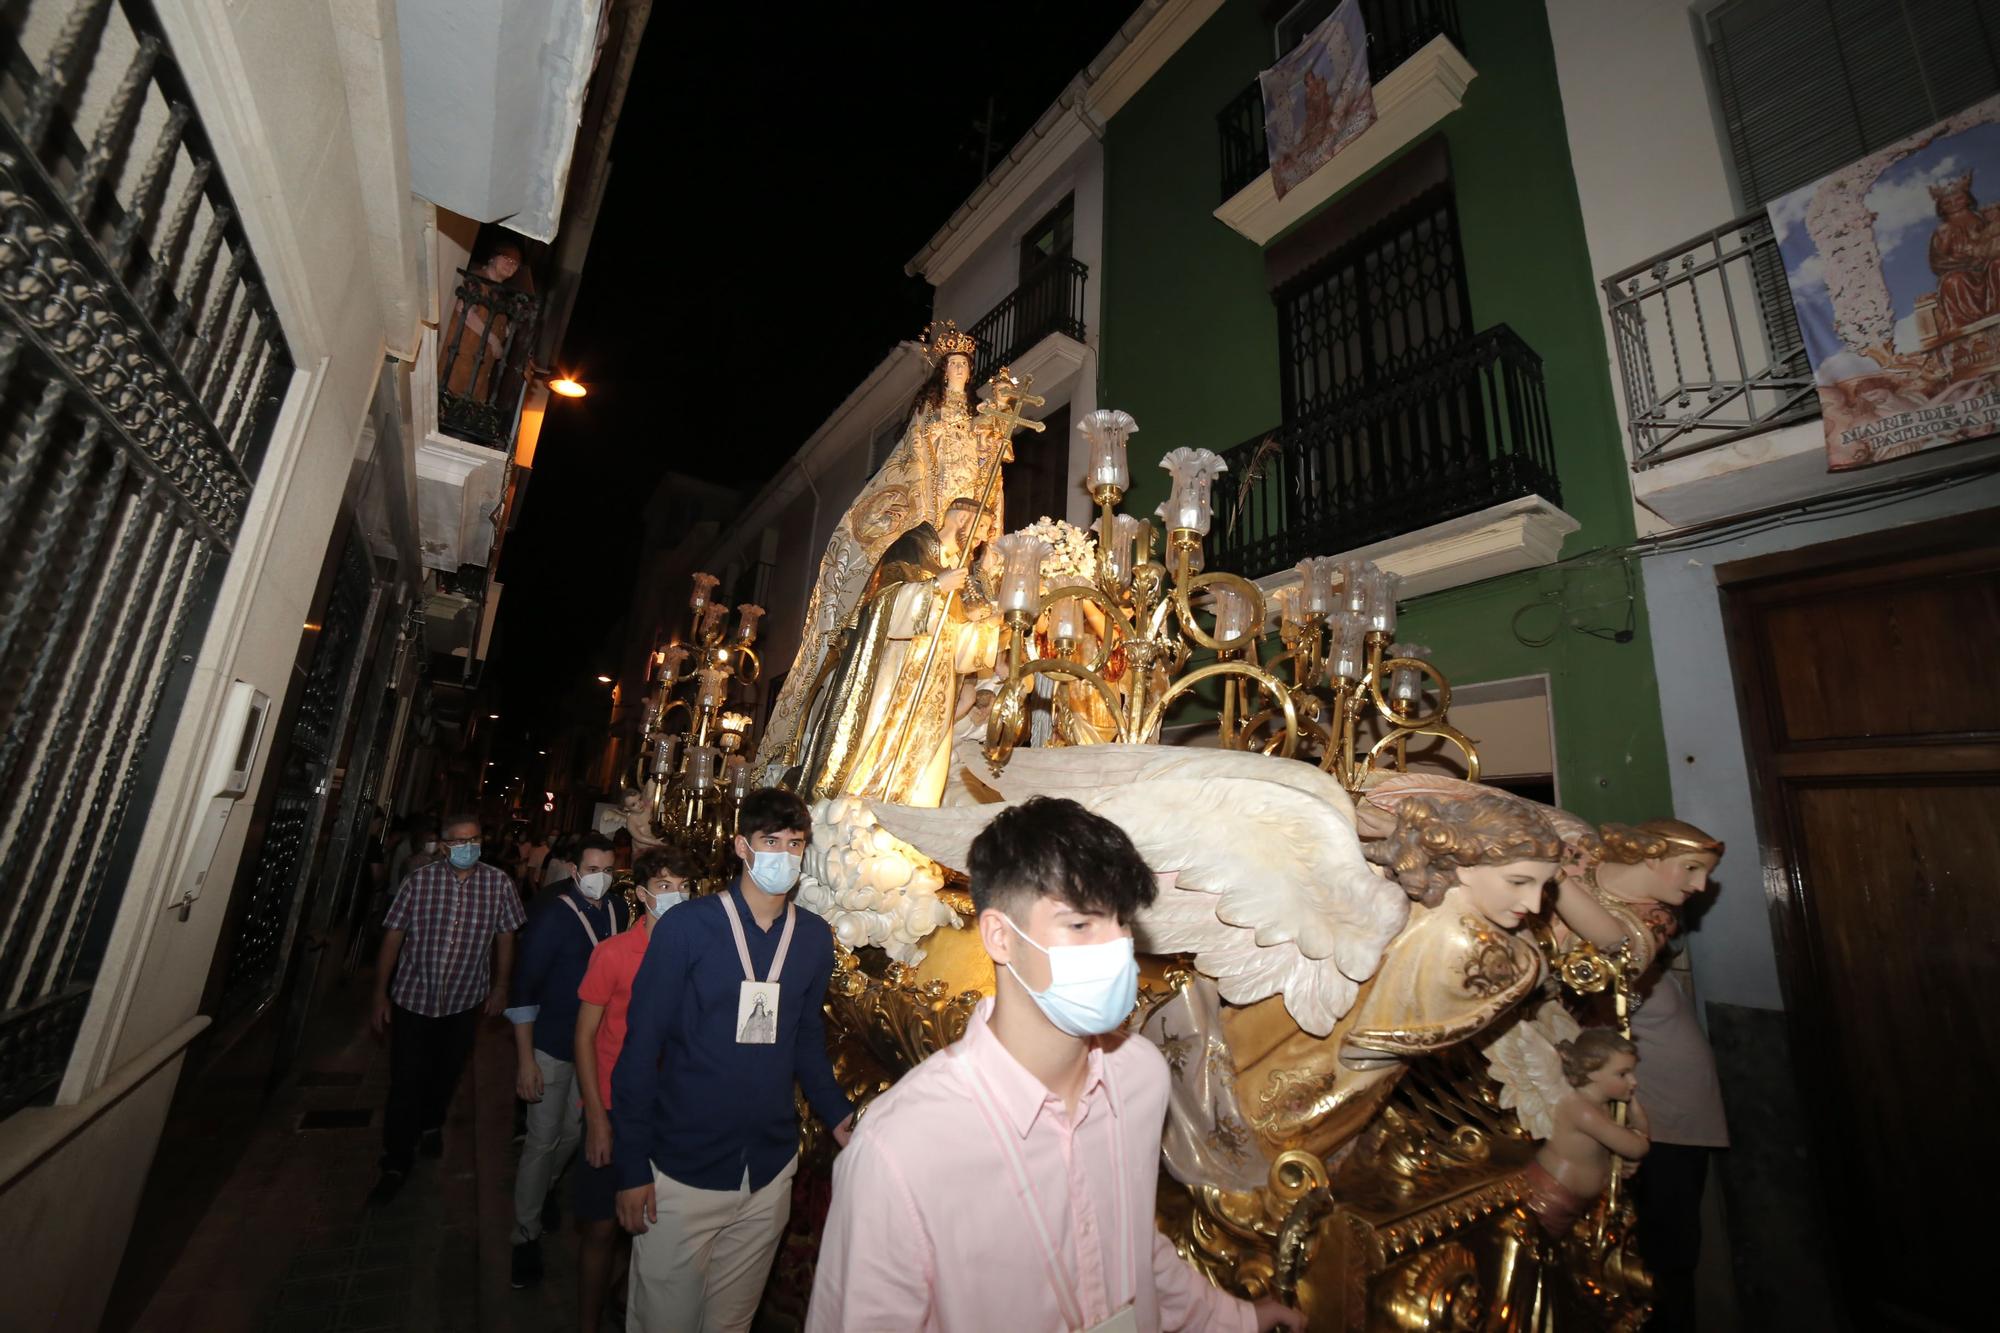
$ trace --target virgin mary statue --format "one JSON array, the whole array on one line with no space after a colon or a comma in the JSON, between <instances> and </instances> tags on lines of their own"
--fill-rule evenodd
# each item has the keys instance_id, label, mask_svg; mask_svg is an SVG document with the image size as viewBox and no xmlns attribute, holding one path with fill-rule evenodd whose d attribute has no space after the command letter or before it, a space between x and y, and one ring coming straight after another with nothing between
<instances>
[{"instance_id":1,"label":"virgin mary statue","mask_svg":"<svg viewBox=\"0 0 2000 1333\"><path fill-rule=\"evenodd\" d=\"M850 506L828 542L809 603L799 649L767 723L755 762L762 781L771 782L799 761L811 702L838 662L841 628L851 623L873 572L892 542L922 524L940 532L952 499L978 495L993 450L1003 447L976 429L967 391L977 342L948 320L930 326L926 359L932 373L914 398L901 441ZM998 494L991 501L994 528L1001 531Z\"/></svg>"},{"instance_id":2,"label":"virgin mary statue","mask_svg":"<svg viewBox=\"0 0 2000 1333\"><path fill-rule=\"evenodd\" d=\"M810 801L842 796L891 800L906 805L934 807L940 803L949 774L954 706L963 678L992 670L997 652L998 630L981 572L961 559L968 548L979 549L992 530L974 500L964 496L950 502L941 530L924 522L892 541L872 573L833 672L811 714L798 793Z\"/></svg>"}]
</instances>

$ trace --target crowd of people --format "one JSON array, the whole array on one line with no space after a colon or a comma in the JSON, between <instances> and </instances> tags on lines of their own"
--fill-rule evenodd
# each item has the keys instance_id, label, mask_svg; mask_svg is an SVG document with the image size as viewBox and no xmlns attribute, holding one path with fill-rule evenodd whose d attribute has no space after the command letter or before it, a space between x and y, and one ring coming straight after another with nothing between
<instances>
[{"instance_id":1,"label":"crowd of people","mask_svg":"<svg viewBox=\"0 0 2000 1333\"><path fill-rule=\"evenodd\" d=\"M446 1112L482 1018L510 1023L524 1129L514 1191L512 1285L524 1289L543 1280L543 1240L559 1222L566 1193L578 1237L579 1329L596 1330L623 1304L622 1327L647 1333L741 1333L751 1327L791 1213L803 1101L839 1147L807 1329L1299 1329L1301 1315L1273 1299L1251 1304L1214 1288L1181 1259L1151 1221L1169 1074L1156 1047L1121 1033L1138 993L1131 918L1156 892L1155 880L1122 830L1068 800L1033 800L996 818L971 849L971 885L979 937L995 966L995 994L979 1006L965 1033L859 1112L835 1078L821 1013L835 952L827 923L791 902L812 828L806 805L777 788L754 791L740 806L733 878L703 893L698 863L673 846L638 856L598 833L496 843L474 812L408 821L385 841L372 1028L392 1049L377 1204L397 1196L422 1158L442 1155Z\"/></svg>"}]
</instances>

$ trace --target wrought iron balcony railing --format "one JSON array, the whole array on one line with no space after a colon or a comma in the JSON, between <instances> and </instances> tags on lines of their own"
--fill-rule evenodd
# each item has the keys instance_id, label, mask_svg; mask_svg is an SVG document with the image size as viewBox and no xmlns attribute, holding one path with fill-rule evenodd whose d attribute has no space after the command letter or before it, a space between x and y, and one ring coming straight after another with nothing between
<instances>
[{"instance_id":1,"label":"wrought iron balcony railing","mask_svg":"<svg viewBox=\"0 0 2000 1333\"><path fill-rule=\"evenodd\" d=\"M1371 79L1377 82L1437 36L1444 35L1463 50L1456 0L1360 0L1367 37ZM1247 88L1225 105L1217 115L1221 161L1221 201L1227 201L1270 168L1260 81L1253 78Z\"/></svg>"},{"instance_id":2,"label":"wrought iron balcony railing","mask_svg":"<svg viewBox=\"0 0 2000 1333\"><path fill-rule=\"evenodd\" d=\"M1000 366L1007 365L1050 334L1063 333L1080 342L1085 339L1084 300L1088 266L1070 257L1056 257L1043 260L1018 287L966 331L979 341L973 383L981 383Z\"/></svg>"},{"instance_id":3,"label":"wrought iron balcony railing","mask_svg":"<svg viewBox=\"0 0 2000 1333\"><path fill-rule=\"evenodd\" d=\"M1290 566L1307 557L1350 550L1511 500L1534 495L1561 504L1540 358L1504 324L1475 335L1413 372L1383 382L1322 412L1283 425L1222 452L1229 469L1215 482L1215 522L1210 537L1211 566L1255 578Z\"/></svg>"},{"instance_id":4,"label":"wrought iron balcony railing","mask_svg":"<svg viewBox=\"0 0 2000 1333\"><path fill-rule=\"evenodd\" d=\"M528 357L541 303L534 294L461 270L453 308L439 345L439 426L448 434L496 448L509 449L528 368Z\"/></svg>"},{"instance_id":5,"label":"wrought iron balcony railing","mask_svg":"<svg viewBox=\"0 0 2000 1333\"><path fill-rule=\"evenodd\" d=\"M1818 414L1819 407L1777 243L1767 216L1759 211L1604 279L1603 285L1626 402L1635 471Z\"/></svg>"}]
</instances>

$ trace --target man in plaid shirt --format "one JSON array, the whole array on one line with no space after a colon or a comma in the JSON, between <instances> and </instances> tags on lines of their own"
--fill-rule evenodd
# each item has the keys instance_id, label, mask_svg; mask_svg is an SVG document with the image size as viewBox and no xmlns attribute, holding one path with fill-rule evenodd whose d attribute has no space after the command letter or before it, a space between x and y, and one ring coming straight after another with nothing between
<instances>
[{"instance_id":1,"label":"man in plaid shirt","mask_svg":"<svg viewBox=\"0 0 2000 1333\"><path fill-rule=\"evenodd\" d=\"M442 827L444 859L414 871L401 886L387 916L379 956L372 1026L379 1037L386 1029L391 1040L391 1084L385 1116L382 1173L370 1201L385 1202L401 1188L419 1147L431 1158L442 1154L442 1123L481 1014L495 1016L505 1008L517 932L525 918L513 880L501 869L481 862L481 824L476 814L447 817Z\"/></svg>"}]
</instances>

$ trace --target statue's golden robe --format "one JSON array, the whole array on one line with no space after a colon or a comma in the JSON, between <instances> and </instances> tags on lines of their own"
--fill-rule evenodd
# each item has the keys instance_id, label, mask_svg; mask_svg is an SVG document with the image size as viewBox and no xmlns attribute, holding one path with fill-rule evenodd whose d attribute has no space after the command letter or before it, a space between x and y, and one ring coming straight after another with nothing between
<instances>
[{"instance_id":1,"label":"statue's golden robe","mask_svg":"<svg viewBox=\"0 0 2000 1333\"><path fill-rule=\"evenodd\" d=\"M810 597L800 645L763 732L754 764L759 772L799 761L816 689L835 652L841 627L858 617L871 569L886 557L887 548L918 523L941 524L952 500L963 497L978 499L996 453L1005 447L974 427L973 413L964 393L947 393L937 409L913 413L900 442L851 504L828 541ZM1001 497L996 491L990 507L996 529L1003 530Z\"/></svg>"},{"instance_id":2,"label":"statue's golden robe","mask_svg":"<svg viewBox=\"0 0 2000 1333\"><path fill-rule=\"evenodd\" d=\"M952 709L963 674L991 669L997 645L997 621L969 618L962 605L970 599L979 613L985 610L971 585L942 609L935 582L945 568L936 528L924 522L891 543L869 579L837 668L809 733L799 791L809 801L845 795L888 800L907 805L935 808L941 801L950 767ZM933 638L941 638L927 680L923 677Z\"/></svg>"},{"instance_id":3,"label":"statue's golden robe","mask_svg":"<svg viewBox=\"0 0 2000 1333\"><path fill-rule=\"evenodd\" d=\"M1527 939L1500 929L1479 915L1460 887L1453 886L1436 907L1413 906L1409 923L1392 941L1375 976L1362 986L1355 1003L1328 1038L1302 1032L1277 997L1222 1011L1223 1024L1237 1068L1236 1090L1249 1123L1271 1155L1299 1147L1323 1156L1353 1137L1382 1105L1409 1059L1463 1042L1508 1012L1534 988L1542 974L1540 954Z\"/></svg>"}]
</instances>

